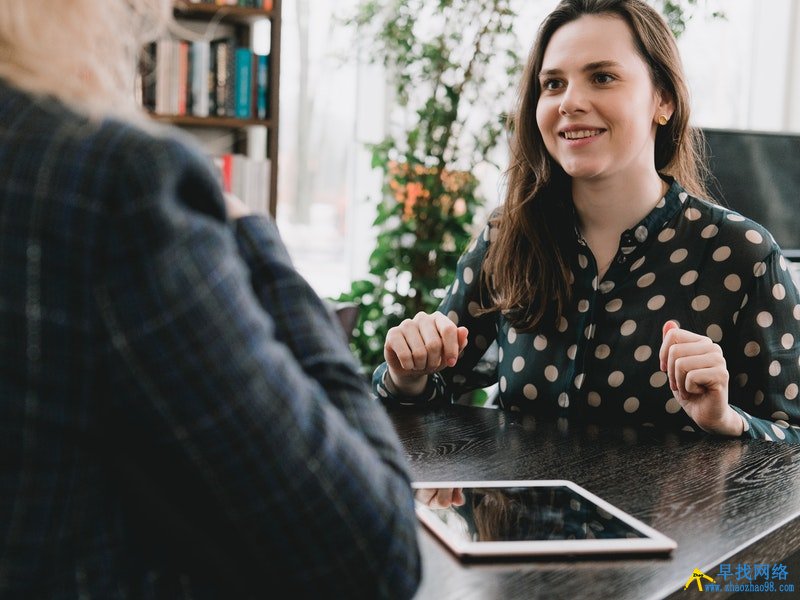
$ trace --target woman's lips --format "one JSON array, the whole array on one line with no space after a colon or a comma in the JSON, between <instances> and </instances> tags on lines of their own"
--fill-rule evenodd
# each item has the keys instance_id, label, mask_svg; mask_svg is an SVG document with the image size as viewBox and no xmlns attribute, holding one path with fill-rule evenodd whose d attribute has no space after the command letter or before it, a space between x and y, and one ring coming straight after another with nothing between
<instances>
[{"instance_id":1,"label":"woman's lips","mask_svg":"<svg viewBox=\"0 0 800 600\"><path fill-rule=\"evenodd\" d=\"M560 137L569 140L575 140L588 138L595 137L600 134L605 130L599 129L577 129L571 130L563 131L559 133Z\"/></svg>"}]
</instances>

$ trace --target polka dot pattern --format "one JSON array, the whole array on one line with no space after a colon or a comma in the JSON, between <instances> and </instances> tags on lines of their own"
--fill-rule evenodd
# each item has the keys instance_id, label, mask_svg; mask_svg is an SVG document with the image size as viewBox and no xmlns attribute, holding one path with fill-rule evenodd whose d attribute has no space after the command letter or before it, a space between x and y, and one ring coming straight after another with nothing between
<instances>
[{"instance_id":1,"label":"polka dot pattern","mask_svg":"<svg viewBox=\"0 0 800 600\"><path fill-rule=\"evenodd\" d=\"M666 296L659 294L649 299L647 303L647 308L652 311L656 311L661 309L664 305L666 301Z\"/></svg>"},{"instance_id":2,"label":"polka dot pattern","mask_svg":"<svg viewBox=\"0 0 800 600\"><path fill-rule=\"evenodd\" d=\"M781 336L781 345L784 349L788 350L793 347L795 338L792 333L787 333Z\"/></svg>"},{"instance_id":3,"label":"polka dot pattern","mask_svg":"<svg viewBox=\"0 0 800 600\"><path fill-rule=\"evenodd\" d=\"M718 343L722 340L723 334L722 328L716 324L712 324L707 327L705 334L714 342Z\"/></svg>"},{"instance_id":4,"label":"polka dot pattern","mask_svg":"<svg viewBox=\"0 0 800 600\"><path fill-rule=\"evenodd\" d=\"M719 228L714 224L710 224L703 228L700 234L702 239L710 239L716 236L719 232Z\"/></svg>"},{"instance_id":5,"label":"polka dot pattern","mask_svg":"<svg viewBox=\"0 0 800 600\"><path fill-rule=\"evenodd\" d=\"M463 323L471 331L468 346L457 365L432 375L424 393L412 399L399 398L387 390L381 378L372 380L376 395L386 401L423 402L485 385L486 374L475 366L496 339L497 381L501 405L537 414L567 417L583 410L606 419L623 419L644 425L663 424L678 430L701 432L681 406L659 364L664 322L674 320L693 333L705 336L721 348L729 371L729 402L745 421L745 437L800 443L800 357L797 348L800 331L800 297L785 260L767 231L743 216L691 197L676 183L648 216L623 234L614 264L601 280L590 247L576 234L574 246L565 255L572 298L563 315L546 315L535 327L523 329L499 312L482 312L488 297L478 276L490 240L496 238L498 224L485 228L460 260L458 274L439 308L455 324ZM383 364L375 374L386 372Z\"/></svg>"},{"instance_id":6,"label":"polka dot pattern","mask_svg":"<svg viewBox=\"0 0 800 600\"><path fill-rule=\"evenodd\" d=\"M723 284L725 288L729 291L734 292L738 291L741 287L741 277L736 274L730 274L724 279Z\"/></svg>"},{"instance_id":7,"label":"polka dot pattern","mask_svg":"<svg viewBox=\"0 0 800 600\"><path fill-rule=\"evenodd\" d=\"M760 244L763 242L763 238L760 233L754 230L749 230L745 232L745 236L746 240L754 244Z\"/></svg>"},{"instance_id":8,"label":"polka dot pattern","mask_svg":"<svg viewBox=\"0 0 800 600\"><path fill-rule=\"evenodd\" d=\"M669 257L670 262L677 264L684 261L688 256L688 250L685 248L681 248L672 252Z\"/></svg>"},{"instance_id":9,"label":"polka dot pattern","mask_svg":"<svg viewBox=\"0 0 800 600\"><path fill-rule=\"evenodd\" d=\"M639 402L638 398L634 397L628 397L623 404L623 408L626 413L632 413L636 412L639 408Z\"/></svg>"},{"instance_id":10,"label":"polka dot pattern","mask_svg":"<svg viewBox=\"0 0 800 600\"><path fill-rule=\"evenodd\" d=\"M651 375L649 383L651 387L656 388L662 387L667 384L668 380L668 374L662 371L657 371Z\"/></svg>"},{"instance_id":11,"label":"polka dot pattern","mask_svg":"<svg viewBox=\"0 0 800 600\"><path fill-rule=\"evenodd\" d=\"M712 253L712 257L714 261L719 262L726 261L731 255L731 248L727 246L722 246L717 249Z\"/></svg>"},{"instance_id":12,"label":"polka dot pattern","mask_svg":"<svg viewBox=\"0 0 800 600\"><path fill-rule=\"evenodd\" d=\"M599 344L595 350L595 357L602 360L608 358L611 353L611 349L609 345L605 344Z\"/></svg>"},{"instance_id":13,"label":"polka dot pattern","mask_svg":"<svg viewBox=\"0 0 800 600\"><path fill-rule=\"evenodd\" d=\"M671 240L675 237L675 229L667 227L662 230L657 237L659 242L667 242Z\"/></svg>"},{"instance_id":14,"label":"polka dot pattern","mask_svg":"<svg viewBox=\"0 0 800 600\"><path fill-rule=\"evenodd\" d=\"M637 282L637 286L641 288L645 288L650 286L655 281L656 277L655 273L650 272L640 277Z\"/></svg>"},{"instance_id":15,"label":"polka dot pattern","mask_svg":"<svg viewBox=\"0 0 800 600\"><path fill-rule=\"evenodd\" d=\"M756 322L759 326L763 328L767 328L771 326L773 322L773 318L770 312L764 311L760 311L756 317Z\"/></svg>"},{"instance_id":16,"label":"polka dot pattern","mask_svg":"<svg viewBox=\"0 0 800 600\"><path fill-rule=\"evenodd\" d=\"M617 370L612 372L608 377L608 385L615 388L619 387L623 383L624 379L624 375L622 371Z\"/></svg>"}]
</instances>

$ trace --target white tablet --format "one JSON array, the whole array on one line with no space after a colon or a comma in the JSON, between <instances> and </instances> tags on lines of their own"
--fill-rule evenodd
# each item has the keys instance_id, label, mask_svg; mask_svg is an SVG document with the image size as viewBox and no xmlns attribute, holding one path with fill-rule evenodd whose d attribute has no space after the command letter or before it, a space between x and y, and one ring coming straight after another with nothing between
<instances>
[{"instance_id":1,"label":"white tablet","mask_svg":"<svg viewBox=\"0 0 800 600\"><path fill-rule=\"evenodd\" d=\"M571 481L563 480L509 480L505 481L458 481L414 482L416 513L420 521L456 555L463 558L474 557L640 554L667 554L677 547L676 542Z\"/></svg>"}]
</instances>

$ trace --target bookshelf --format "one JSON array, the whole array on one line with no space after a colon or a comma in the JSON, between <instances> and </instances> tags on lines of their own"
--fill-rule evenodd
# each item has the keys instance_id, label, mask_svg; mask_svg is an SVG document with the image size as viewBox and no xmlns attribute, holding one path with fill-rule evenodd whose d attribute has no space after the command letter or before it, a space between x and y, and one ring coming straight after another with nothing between
<instances>
[{"instance_id":1,"label":"bookshelf","mask_svg":"<svg viewBox=\"0 0 800 600\"><path fill-rule=\"evenodd\" d=\"M174 1L174 13L177 21L192 31L212 30L211 51L210 69L205 62L199 72L205 70L209 78L201 95L211 97L210 106L196 107L192 105L199 79L192 79L191 66L181 71L180 63L188 60L180 57L180 45L188 45L189 57L195 51L191 41L177 41L173 63L177 65L179 75L173 70L159 70L158 53L162 47L155 45L151 51L155 67L150 90L143 85L143 101L154 119L182 127L202 140L217 132L224 132L228 147L225 158L228 166L223 168L223 157L218 157L221 173L230 173L230 164L243 169L241 161L231 163L232 156L238 159L251 153L255 139L259 160L240 159L245 162L268 163L257 165L259 169L251 169L248 178L250 188L257 186L256 195L260 198L266 196L267 201L254 208L276 215L277 197L281 0L262 2L268 8L260 8L184 1ZM245 94L237 90L224 92L218 78L214 42L220 40L227 42L229 53L239 48L253 49L253 30L257 23L268 21L268 60L266 90L258 86L258 57L252 58L250 76L252 81L246 106L242 104ZM228 79L242 68L237 61L228 71ZM173 93L159 91L159 86L166 88L163 81L169 81ZM240 88L237 78L236 84L228 82L228 86ZM190 65L201 61L190 58Z\"/></svg>"}]
</instances>

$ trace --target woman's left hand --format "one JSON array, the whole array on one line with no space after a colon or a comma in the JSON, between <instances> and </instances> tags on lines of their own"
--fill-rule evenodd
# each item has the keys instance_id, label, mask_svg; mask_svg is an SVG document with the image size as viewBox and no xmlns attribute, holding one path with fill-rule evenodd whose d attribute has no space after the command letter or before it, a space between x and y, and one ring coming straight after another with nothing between
<instances>
[{"instance_id":1,"label":"woman's left hand","mask_svg":"<svg viewBox=\"0 0 800 600\"><path fill-rule=\"evenodd\" d=\"M670 386L683 409L695 422L699 427L708 432L722 435L737 436L742 434L744 427L744 420L728 405L728 391L729 375L721 348L709 338L680 328L676 322L669 321L663 325L663 339L659 354L661 370L667 372Z\"/></svg>"}]
</instances>

